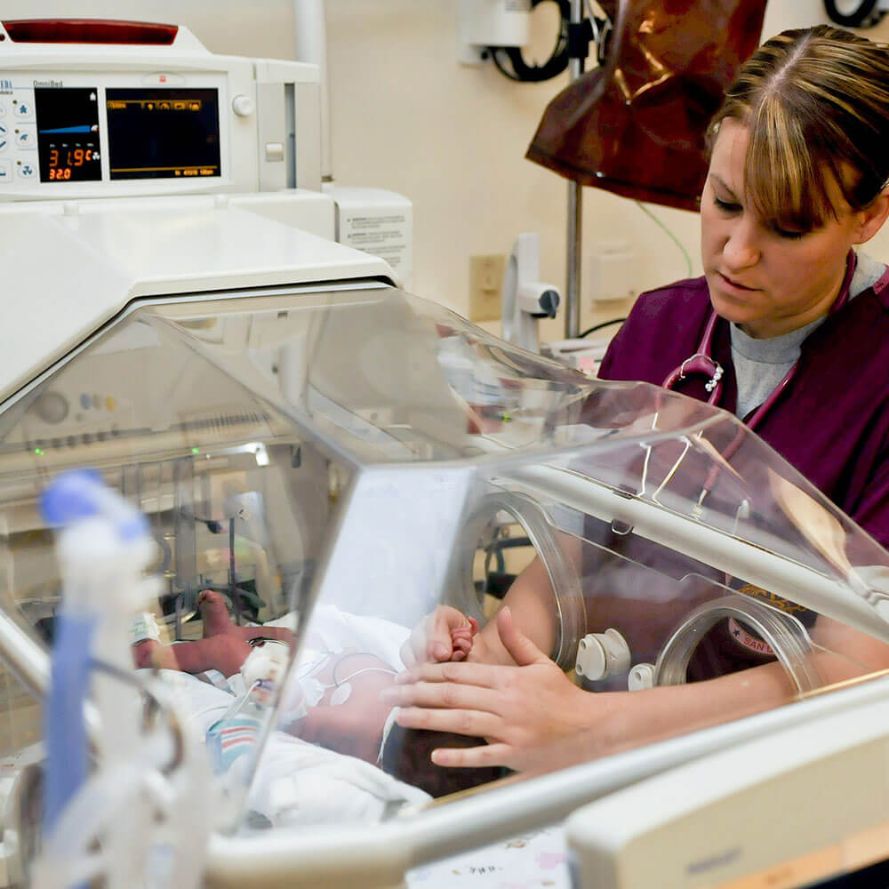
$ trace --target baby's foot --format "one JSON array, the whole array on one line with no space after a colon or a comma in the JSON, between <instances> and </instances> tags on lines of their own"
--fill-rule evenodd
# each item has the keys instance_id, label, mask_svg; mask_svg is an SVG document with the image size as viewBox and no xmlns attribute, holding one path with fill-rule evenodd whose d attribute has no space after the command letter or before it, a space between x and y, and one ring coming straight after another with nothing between
<instances>
[{"instance_id":1,"label":"baby's foot","mask_svg":"<svg viewBox=\"0 0 889 889\"><path fill-rule=\"evenodd\" d=\"M204 590L199 593L197 600L203 623L203 636L207 637L228 632L234 628L230 618L224 598L219 592L212 590Z\"/></svg>"}]
</instances>

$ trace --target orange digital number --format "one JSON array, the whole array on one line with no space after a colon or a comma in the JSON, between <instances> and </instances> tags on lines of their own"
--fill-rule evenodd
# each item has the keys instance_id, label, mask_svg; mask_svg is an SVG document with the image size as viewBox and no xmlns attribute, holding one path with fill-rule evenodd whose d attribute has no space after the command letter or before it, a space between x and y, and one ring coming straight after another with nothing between
<instances>
[{"instance_id":1,"label":"orange digital number","mask_svg":"<svg viewBox=\"0 0 889 889\"><path fill-rule=\"evenodd\" d=\"M83 149L78 148L73 151L74 157L74 161L73 165L76 167L80 167L84 164L85 158L85 153Z\"/></svg>"},{"instance_id":2,"label":"orange digital number","mask_svg":"<svg viewBox=\"0 0 889 889\"><path fill-rule=\"evenodd\" d=\"M51 149L50 151L49 164L50 168L57 168L59 161L59 151L56 149Z\"/></svg>"}]
</instances>

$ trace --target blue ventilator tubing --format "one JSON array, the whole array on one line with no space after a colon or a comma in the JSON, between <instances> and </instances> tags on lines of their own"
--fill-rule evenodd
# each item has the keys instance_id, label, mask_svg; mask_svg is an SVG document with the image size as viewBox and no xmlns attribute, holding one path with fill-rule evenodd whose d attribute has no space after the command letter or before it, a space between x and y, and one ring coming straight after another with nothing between
<instances>
[{"instance_id":1,"label":"blue ventilator tubing","mask_svg":"<svg viewBox=\"0 0 889 889\"><path fill-rule=\"evenodd\" d=\"M63 609L57 617L57 626L51 666L51 681L43 712L46 755L43 824L45 835L50 836L62 812L87 779L89 768L89 745L84 716L84 706L89 694L92 663L92 644L97 622L92 616L66 613Z\"/></svg>"},{"instance_id":2,"label":"blue ventilator tubing","mask_svg":"<svg viewBox=\"0 0 889 889\"><path fill-rule=\"evenodd\" d=\"M99 620L99 612L87 603L68 601L69 590L63 590L63 603L57 614L57 622L51 662L51 681L43 712L43 727L47 758L44 798L43 827L49 837L64 809L87 779L89 771L89 743L84 716L84 707L90 692L92 664L92 646ZM116 497L106 488L98 471L89 468L62 473L51 482L41 496L41 511L47 523L58 528L61 534L81 522L101 515L113 523L121 540L130 540L145 532L144 516L118 508Z\"/></svg>"}]
</instances>

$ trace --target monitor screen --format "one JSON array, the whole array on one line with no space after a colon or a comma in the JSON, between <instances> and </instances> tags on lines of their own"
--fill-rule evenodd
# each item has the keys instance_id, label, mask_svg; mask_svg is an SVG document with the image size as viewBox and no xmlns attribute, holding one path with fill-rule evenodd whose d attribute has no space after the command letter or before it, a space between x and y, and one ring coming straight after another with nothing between
<instances>
[{"instance_id":1,"label":"monitor screen","mask_svg":"<svg viewBox=\"0 0 889 889\"><path fill-rule=\"evenodd\" d=\"M40 182L97 181L101 179L99 144L98 90L94 87L69 88L53 87L49 88L36 88L34 96L37 127L37 141ZM27 131L22 128L23 138L27 138Z\"/></svg>"},{"instance_id":2,"label":"monitor screen","mask_svg":"<svg viewBox=\"0 0 889 889\"><path fill-rule=\"evenodd\" d=\"M200 178L221 176L218 95L217 89L110 89L106 89L110 180L193 177Z\"/></svg>"}]
</instances>

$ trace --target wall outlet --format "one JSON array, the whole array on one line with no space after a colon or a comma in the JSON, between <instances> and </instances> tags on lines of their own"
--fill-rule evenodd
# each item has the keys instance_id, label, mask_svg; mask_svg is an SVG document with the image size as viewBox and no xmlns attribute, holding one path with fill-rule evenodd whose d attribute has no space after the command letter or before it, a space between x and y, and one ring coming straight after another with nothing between
<instances>
[{"instance_id":1,"label":"wall outlet","mask_svg":"<svg viewBox=\"0 0 889 889\"><path fill-rule=\"evenodd\" d=\"M480 255L470 257L469 319L476 322L487 321L495 321L501 319L501 294L505 269L506 257L502 255Z\"/></svg>"},{"instance_id":2,"label":"wall outlet","mask_svg":"<svg viewBox=\"0 0 889 889\"><path fill-rule=\"evenodd\" d=\"M617 240L601 241L589 259L585 281L586 285L585 300L590 301L600 301L609 302L634 298L638 293L637 280L638 260L629 242Z\"/></svg>"}]
</instances>

